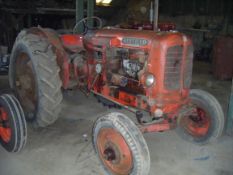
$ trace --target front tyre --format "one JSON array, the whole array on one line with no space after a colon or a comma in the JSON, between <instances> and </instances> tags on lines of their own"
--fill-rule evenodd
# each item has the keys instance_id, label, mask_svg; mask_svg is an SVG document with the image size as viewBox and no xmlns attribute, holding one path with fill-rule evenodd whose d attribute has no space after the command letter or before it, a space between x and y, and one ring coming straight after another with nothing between
<instances>
[{"instance_id":1,"label":"front tyre","mask_svg":"<svg viewBox=\"0 0 233 175\"><path fill-rule=\"evenodd\" d=\"M27 135L27 130L26 123L23 110L22 109L17 99L13 96L8 94L5 94L0 96L0 142L4 149L8 151L9 152L18 152L23 149L26 143Z\"/></svg>"},{"instance_id":2,"label":"front tyre","mask_svg":"<svg viewBox=\"0 0 233 175\"><path fill-rule=\"evenodd\" d=\"M112 175L148 175L150 167L150 156L149 152L148 147L142 134L138 128L128 117L121 113L113 112L99 118L96 122L93 129L93 145L96 152L107 174Z\"/></svg>"},{"instance_id":3,"label":"front tyre","mask_svg":"<svg viewBox=\"0 0 233 175\"><path fill-rule=\"evenodd\" d=\"M190 92L190 98L193 105L195 106L192 112L186 115L178 117L178 124L177 133L184 139L197 144L202 145L214 141L221 136L224 128L225 119L224 116L221 106L214 96L209 93L202 90L196 89L192 89Z\"/></svg>"}]
</instances>

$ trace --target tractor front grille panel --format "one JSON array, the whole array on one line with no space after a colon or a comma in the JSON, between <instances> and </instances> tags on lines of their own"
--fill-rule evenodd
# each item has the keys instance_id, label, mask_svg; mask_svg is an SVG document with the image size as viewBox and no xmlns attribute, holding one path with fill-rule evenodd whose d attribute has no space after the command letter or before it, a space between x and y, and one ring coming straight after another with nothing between
<instances>
[{"instance_id":1,"label":"tractor front grille panel","mask_svg":"<svg viewBox=\"0 0 233 175\"><path fill-rule=\"evenodd\" d=\"M167 49L166 58L165 68L164 79L164 85L167 90L177 90L181 88L181 71L182 63L183 51L183 47L181 46L173 46Z\"/></svg>"},{"instance_id":2,"label":"tractor front grille panel","mask_svg":"<svg viewBox=\"0 0 233 175\"><path fill-rule=\"evenodd\" d=\"M184 75L184 88L190 88L192 80L192 76L193 60L193 50L194 52L193 46L188 46L185 59Z\"/></svg>"}]
</instances>

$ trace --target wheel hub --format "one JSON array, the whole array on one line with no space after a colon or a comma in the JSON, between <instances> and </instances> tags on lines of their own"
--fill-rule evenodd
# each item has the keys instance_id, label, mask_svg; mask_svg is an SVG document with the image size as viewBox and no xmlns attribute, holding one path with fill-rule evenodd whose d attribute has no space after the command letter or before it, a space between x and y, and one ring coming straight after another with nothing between
<instances>
[{"instance_id":1,"label":"wheel hub","mask_svg":"<svg viewBox=\"0 0 233 175\"><path fill-rule=\"evenodd\" d=\"M131 151L124 138L121 134L114 129L112 128L102 128L99 132L97 139L97 146L99 154L99 156L101 160L110 172L115 175L129 175L133 166L133 157Z\"/></svg>"},{"instance_id":2,"label":"wheel hub","mask_svg":"<svg viewBox=\"0 0 233 175\"><path fill-rule=\"evenodd\" d=\"M2 139L5 143L8 143L10 141L11 137L11 129L9 124L8 115L4 108L1 107L0 110L0 135Z\"/></svg>"},{"instance_id":3,"label":"wheel hub","mask_svg":"<svg viewBox=\"0 0 233 175\"><path fill-rule=\"evenodd\" d=\"M191 115L183 117L181 124L187 132L191 134L192 136L197 137L202 137L206 135L207 135L208 132L210 127L210 118L208 114L202 109L198 107L197 106Z\"/></svg>"},{"instance_id":4,"label":"wheel hub","mask_svg":"<svg viewBox=\"0 0 233 175\"><path fill-rule=\"evenodd\" d=\"M29 90L31 88L30 84L31 86L32 81L31 77L28 75L23 75L19 77L19 81L16 83L16 87L17 85L20 89L20 87L24 87L25 90Z\"/></svg>"},{"instance_id":5,"label":"wheel hub","mask_svg":"<svg viewBox=\"0 0 233 175\"><path fill-rule=\"evenodd\" d=\"M34 113L36 109L37 103L37 91L35 75L33 68L32 62L26 53L20 53L17 58L16 61L17 66L15 68L15 84L16 92L19 98L25 112L26 116L27 119L32 121L33 120L35 119Z\"/></svg>"},{"instance_id":6,"label":"wheel hub","mask_svg":"<svg viewBox=\"0 0 233 175\"><path fill-rule=\"evenodd\" d=\"M109 147L105 149L104 152L104 158L109 161L113 161L116 160L116 155L114 150L112 149L114 148Z\"/></svg>"}]
</instances>

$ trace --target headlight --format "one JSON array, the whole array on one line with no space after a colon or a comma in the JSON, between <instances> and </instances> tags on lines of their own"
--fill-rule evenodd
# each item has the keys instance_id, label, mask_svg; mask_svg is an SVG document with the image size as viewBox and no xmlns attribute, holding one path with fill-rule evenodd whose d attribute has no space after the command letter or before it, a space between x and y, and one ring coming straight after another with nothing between
<instances>
[{"instance_id":1,"label":"headlight","mask_svg":"<svg viewBox=\"0 0 233 175\"><path fill-rule=\"evenodd\" d=\"M154 115L156 117L162 117L163 115L163 110L158 108L158 109L155 110Z\"/></svg>"},{"instance_id":2,"label":"headlight","mask_svg":"<svg viewBox=\"0 0 233 175\"><path fill-rule=\"evenodd\" d=\"M154 75L150 74L146 75L145 81L145 85L148 87L152 86L155 82L155 78Z\"/></svg>"}]
</instances>

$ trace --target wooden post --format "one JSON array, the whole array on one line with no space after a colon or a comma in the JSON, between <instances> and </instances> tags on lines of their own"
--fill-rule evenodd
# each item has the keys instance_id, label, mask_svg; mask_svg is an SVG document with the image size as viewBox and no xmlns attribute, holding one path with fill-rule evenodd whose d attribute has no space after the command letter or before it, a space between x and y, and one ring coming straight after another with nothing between
<instances>
[{"instance_id":1,"label":"wooden post","mask_svg":"<svg viewBox=\"0 0 233 175\"><path fill-rule=\"evenodd\" d=\"M80 20L84 18L84 0L76 0L76 23L80 21ZM82 33L83 31L83 26L81 23L78 27L78 33Z\"/></svg>"},{"instance_id":2,"label":"wooden post","mask_svg":"<svg viewBox=\"0 0 233 175\"><path fill-rule=\"evenodd\" d=\"M158 21L159 7L159 0L155 0L154 5L154 31L157 31L158 27Z\"/></svg>"},{"instance_id":3,"label":"wooden post","mask_svg":"<svg viewBox=\"0 0 233 175\"><path fill-rule=\"evenodd\" d=\"M94 11L95 1L93 0L88 0L87 9L87 17L91 17L94 16ZM94 23L93 25L93 19L89 19L88 22L88 26L92 28L93 28Z\"/></svg>"}]
</instances>

